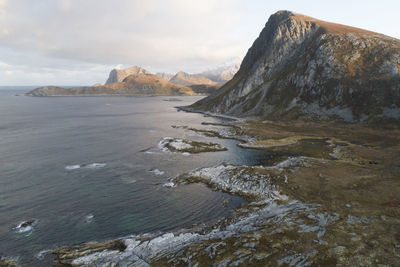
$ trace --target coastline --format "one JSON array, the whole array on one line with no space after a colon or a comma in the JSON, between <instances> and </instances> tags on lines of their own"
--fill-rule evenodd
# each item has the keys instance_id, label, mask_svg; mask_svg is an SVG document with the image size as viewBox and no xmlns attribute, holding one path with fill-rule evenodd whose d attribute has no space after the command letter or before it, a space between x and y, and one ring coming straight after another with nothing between
<instances>
[{"instance_id":1,"label":"coastline","mask_svg":"<svg viewBox=\"0 0 400 267\"><path fill-rule=\"evenodd\" d=\"M301 122L293 123L241 120L233 124L244 130L246 134L258 141L267 141L270 145L262 147L256 146L245 148L270 150L277 154L293 152L306 154L298 157L291 157L270 166L235 166L228 164L201 168L169 179L174 185L183 186L187 183L203 183L214 189L243 197L250 202L246 206L238 209L234 218L225 218L211 226L186 229L171 233L146 234L120 239L126 247L122 250L111 249L106 246L96 252L88 243L72 247L65 247L52 251L56 256L55 263L77 266L90 265L135 263L139 266L189 265L218 263L224 266L235 264L276 262L276 265L293 264L376 264L391 265L400 263L400 236L388 234L386 230L394 227L400 223L398 214L399 200L395 198L399 181L394 177L399 168L396 163L399 140L399 129L389 129L381 132L363 124L345 125L314 122L305 125ZM278 137L282 138L296 136L287 143L268 141ZM347 140L349 131L359 140ZM101 247L103 243L94 242L94 246ZM380 194L375 192L380 187ZM213 114L203 113L209 117Z\"/></svg>"}]
</instances>

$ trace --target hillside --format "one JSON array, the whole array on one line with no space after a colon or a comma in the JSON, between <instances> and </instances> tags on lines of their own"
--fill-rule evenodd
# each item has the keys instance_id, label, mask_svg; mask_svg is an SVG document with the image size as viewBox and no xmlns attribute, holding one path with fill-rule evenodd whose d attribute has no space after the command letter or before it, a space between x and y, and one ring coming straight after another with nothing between
<instances>
[{"instance_id":1,"label":"hillside","mask_svg":"<svg viewBox=\"0 0 400 267\"><path fill-rule=\"evenodd\" d=\"M374 120L382 118L400 118L400 40L362 29L322 21L288 11L279 11L271 16L259 36L248 51L239 70L233 78L214 94L194 104L188 108L238 116L256 116L272 119L331 119L349 121L357 121Z\"/></svg>"}]
</instances>

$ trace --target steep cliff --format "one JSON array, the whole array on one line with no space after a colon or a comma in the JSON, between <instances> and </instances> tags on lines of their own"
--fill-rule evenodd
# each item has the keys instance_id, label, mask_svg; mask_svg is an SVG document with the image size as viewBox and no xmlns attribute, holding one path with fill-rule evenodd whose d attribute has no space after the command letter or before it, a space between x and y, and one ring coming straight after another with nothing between
<instances>
[{"instance_id":1,"label":"steep cliff","mask_svg":"<svg viewBox=\"0 0 400 267\"><path fill-rule=\"evenodd\" d=\"M383 117L400 118L400 40L376 33L348 26L326 22L288 11L279 11L271 16L259 36L248 51L237 74L214 94L193 104L190 108L239 116L257 116L273 119L338 119L348 121L361 121Z\"/></svg>"}]
</instances>

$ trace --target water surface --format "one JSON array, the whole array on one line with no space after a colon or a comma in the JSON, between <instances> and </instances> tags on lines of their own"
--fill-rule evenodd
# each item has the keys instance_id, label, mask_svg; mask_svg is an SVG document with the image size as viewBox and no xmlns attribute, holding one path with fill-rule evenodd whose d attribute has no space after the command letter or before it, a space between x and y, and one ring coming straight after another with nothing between
<instances>
[{"instance_id":1,"label":"water surface","mask_svg":"<svg viewBox=\"0 0 400 267\"><path fill-rule=\"evenodd\" d=\"M236 164L257 164L270 156L259 151L242 149L236 146L236 141L204 137L197 133L178 128L172 128L171 125L185 125L196 128L204 128L201 122L221 122L220 119L208 117L194 113L178 112L173 106L193 103L201 97L178 97L181 102L163 101L170 97L30 97L14 96L18 91L2 90L0 94L0 255L19 257L22 263L28 265L40 264L34 260L34 255L45 249L95 240L104 240L134 234L159 231L168 231L190 227L194 224L209 223L232 214L234 208L244 202L239 198L211 190L203 185L196 184L169 188L163 187L169 178L196 168L216 165L225 162ZM197 154L188 156L177 153L165 153L156 148L158 143L165 136L186 138L194 140L217 142L227 147L228 151ZM14 229L22 220L38 219L33 231L18 234ZM221 204L227 199L232 201L226 207ZM163 174L151 172L154 168L160 170ZM66 167L80 164L80 168ZM92 166L93 162L104 164ZM144 153L149 148L152 153Z\"/></svg>"}]
</instances>

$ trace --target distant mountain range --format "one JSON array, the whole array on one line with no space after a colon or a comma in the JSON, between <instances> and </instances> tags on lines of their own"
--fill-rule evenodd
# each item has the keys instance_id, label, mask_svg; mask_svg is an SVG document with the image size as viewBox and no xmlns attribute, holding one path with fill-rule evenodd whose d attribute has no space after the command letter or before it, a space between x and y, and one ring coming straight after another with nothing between
<instances>
[{"instance_id":1,"label":"distant mountain range","mask_svg":"<svg viewBox=\"0 0 400 267\"><path fill-rule=\"evenodd\" d=\"M256 116L274 120L289 119L329 119L349 121L374 121L384 119L400 119L400 40L377 33L353 27L323 21L288 11L280 11L272 15L244 58L239 70L234 77L213 94L188 107L192 109L237 116Z\"/></svg>"},{"instance_id":2,"label":"distant mountain range","mask_svg":"<svg viewBox=\"0 0 400 267\"><path fill-rule=\"evenodd\" d=\"M148 95L152 96L159 95L184 95L211 94L218 90L223 83L228 79L233 77L237 65L218 68L219 69L208 71L201 74L189 74L181 71L174 75L165 73L158 73L154 75L142 67L136 66L124 69L114 69L110 72L109 76L104 85L97 83L92 86L88 86L69 88L65 88L54 86L47 86L38 88L26 94L30 96L55 96L68 95L72 96L91 95L133 95L144 96Z\"/></svg>"}]
</instances>

